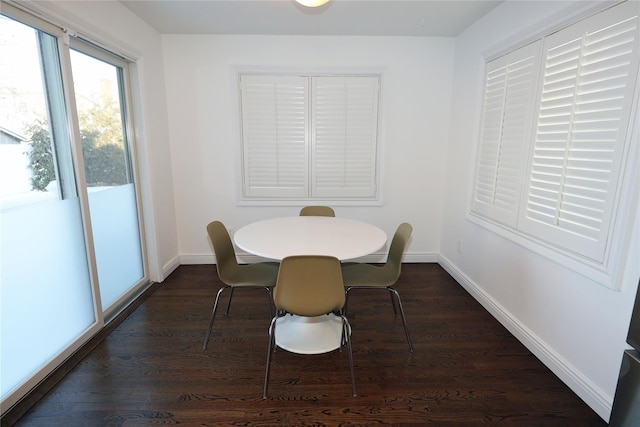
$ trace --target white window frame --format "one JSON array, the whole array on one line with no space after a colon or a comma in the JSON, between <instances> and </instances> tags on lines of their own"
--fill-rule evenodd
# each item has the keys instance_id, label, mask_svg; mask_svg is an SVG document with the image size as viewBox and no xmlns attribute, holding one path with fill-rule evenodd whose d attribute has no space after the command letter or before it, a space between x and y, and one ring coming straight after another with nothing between
<instances>
[{"instance_id":1,"label":"white window frame","mask_svg":"<svg viewBox=\"0 0 640 427\"><path fill-rule=\"evenodd\" d=\"M240 175L238 185L238 205L290 204L303 204L313 201L344 205L379 204L381 133L380 128L382 81L382 72L370 70L354 72L305 70L270 70L236 69L238 113ZM280 101L293 103L284 116L276 109L261 110L260 104L250 109L246 98L252 96L246 86L246 81L253 82L254 93L263 90L260 86L264 81L264 91L274 90L265 96L278 100L278 109L282 107ZM275 182L278 158L276 146L269 141L278 139L278 145L286 147L297 161L289 163L288 173L279 175L277 185L270 189L269 182ZM253 177L250 166L255 166L256 153L269 159L264 169L253 169ZM267 117L267 121L244 120L243 113L249 117ZM259 141L264 136L255 132L259 125L258 132L263 132L267 142ZM269 82L277 84L279 88L269 88ZM254 99L262 100L259 92Z\"/></svg>"},{"instance_id":2,"label":"white window frame","mask_svg":"<svg viewBox=\"0 0 640 427\"><path fill-rule=\"evenodd\" d=\"M485 144L483 129L486 121L483 104L473 187L468 218L472 221L528 248L603 285L615 290L619 289L620 279L623 263L619 262L628 247L629 238L626 234L638 200L638 178L637 174L639 147L631 141L638 140L638 105L638 97L640 82L638 75L638 14L631 1L582 14L581 18L546 31L531 40L540 40L541 46L539 79L536 85L537 97L533 114L525 119L530 127L522 147L527 157L520 161L518 200L514 202L515 208L506 213L502 206L479 202L477 197L478 177L482 177L483 170L478 165ZM592 221L601 227L581 233L581 228L564 227L560 221L546 223L533 215L530 206L529 188L536 175L531 172L540 162L536 156L536 147L540 149L545 119L538 120L539 109L546 106L541 94L544 88L546 51L555 38L567 36L570 32L587 33L581 26L617 15L635 14L635 46L629 60L632 64L625 84L624 103L617 106L623 113L617 129L617 135L607 144L612 156L605 199L593 203L597 210L579 206L568 210L576 212L594 211L596 220L580 218L584 222ZM504 54L488 57L487 70L483 83L486 87L487 77L495 66L494 61L506 61L520 49L513 49ZM585 172L580 174L594 180L600 172L581 167ZM578 122L571 119L570 126ZM568 143L567 154L572 150ZM561 157L554 162L562 162ZM570 156L565 165L571 162ZM585 193L579 190L578 195Z\"/></svg>"}]
</instances>

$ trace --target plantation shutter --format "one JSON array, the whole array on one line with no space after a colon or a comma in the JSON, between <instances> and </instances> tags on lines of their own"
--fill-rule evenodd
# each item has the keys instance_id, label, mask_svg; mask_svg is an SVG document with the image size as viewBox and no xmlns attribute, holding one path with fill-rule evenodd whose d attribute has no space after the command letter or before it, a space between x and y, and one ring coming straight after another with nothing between
<instances>
[{"instance_id":1,"label":"plantation shutter","mask_svg":"<svg viewBox=\"0 0 640 427\"><path fill-rule=\"evenodd\" d=\"M638 16L637 3L627 2L570 26L546 38L543 51L542 89L535 118L535 134L526 190L526 201L521 212L520 227L525 232L603 263L614 203L618 189L618 182L629 125L631 106L638 69Z\"/></svg>"},{"instance_id":2,"label":"plantation shutter","mask_svg":"<svg viewBox=\"0 0 640 427\"><path fill-rule=\"evenodd\" d=\"M486 69L481 129L472 206L472 210L496 221L512 226L516 226L519 202L523 159L531 134L531 122L538 78L540 40L489 62Z\"/></svg>"},{"instance_id":3,"label":"plantation shutter","mask_svg":"<svg viewBox=\"0 0 640 427\"><path fill-rule=\"evenodd\" d=\"M306 142L308 121L308 81L306 77L292 76L242 75L240 83L241 91L243 166L243 196L248 197L282 198L293 197L306 197L308 193L308 151Z\"/></svg>"},{"instance_id":4,"label":"plantation shutter","mask_svg":"<svg viewBox=\"0 0 640 427\"><path fill-rule=\"evenodd\" d=\"M242 186L244 199L329 199L372 200L377 197L377 150L378 140L379 76L319 76L244 74L240 77L240 98L242 129Z\"/></svg>"},{"instance_id":5,"label":"plantation shutter","mask_svg":"<svg viewBox=\"0 0 640 427\"><path fill-rule=\"evenodd\" d=\"M312 197L329 197L370 198L376 196L376 158L379 80L377 76L355 77L312 77L312 126L313 130L312 145Z\"/></svg>"}]
</instances>

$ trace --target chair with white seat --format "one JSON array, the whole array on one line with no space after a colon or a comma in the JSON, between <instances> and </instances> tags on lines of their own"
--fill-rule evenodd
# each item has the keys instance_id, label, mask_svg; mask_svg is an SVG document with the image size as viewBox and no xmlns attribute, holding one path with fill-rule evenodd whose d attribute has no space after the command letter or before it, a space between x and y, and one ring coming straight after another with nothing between
<instances>
[{"instance_id":1,"label":"chair with white seat","mask_svg":"<svg viewBox=\"0 0 640 427\"><path fill-rule=\"evenodd\" d=\"M264 385L263 398L267 399L267 393L272 355L277 347L276 334L278 320L288 314L307 317L314 317L326 315L335 315L339 317L342 324L339 345L340 350L343 344L347 345L353 391L353 396L357 396L355 381L351 341L351 328L347 319L342 312L346 298L342 277L340 261L336 258L331 256L300 255L285 257L281 262L280 269L273 295L276 313L271 322L269 329L269 343ZM291 349L286 349L291 352L305 354Z\"/></svg>"},{"instance_id":2,"label":"chair with white seat","mask_svg":"<svg viewBox=\"0 0 640 427\"><path fill-rule=\"evenodd\" d=\"M270 311L273 316L272 301L272 292L271 288L275 285L278 273L279 263L275 262L263 262L251 264L238 264L234 247L226 227L219 221L213 221L207 225L207 231L213 246L216 259L216 266L218 275L223 284L218 291L215 299L207 332L202 349L206 349L213 325L220 297L224 290L229 289L230 293L225 313L228 315L233 295L234 288L262 288L267 291Z\"/></svg>"},{"instance_id":3,"label":"chair with white seat","mask_svg":"<svg viewBox=\"0 0 640 427\"><path fill-rule=\"evenodd\" d=\"M400 276L401 272L402 258L413 229L411 225L407 223L402 223L397 229L392 240L389 250L386 263L381 266L370 264L351 262L342 264L342 271L347 299L345 303L345 313L347 309L349 291L356 289L380 289L389 291L395 315L397 313L395 299L397 301L405 331L406 338L411 352L413 352L413 348L409 333L403 308L399 293L393 288Z\"/></svg>"}]
</instances>

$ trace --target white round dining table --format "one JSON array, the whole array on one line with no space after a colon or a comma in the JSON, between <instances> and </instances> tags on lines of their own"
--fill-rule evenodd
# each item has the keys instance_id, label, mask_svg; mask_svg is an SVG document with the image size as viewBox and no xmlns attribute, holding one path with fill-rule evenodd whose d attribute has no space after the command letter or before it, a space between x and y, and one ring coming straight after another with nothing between
<instances>
[{"instance_id":1,"label":"white round dining table","mask_svg":"<svg viewBox=\"0 0 640 427\"><path fill-rule=\"evenodd\" d=\"M279 260L291 255L324 255L333 256L343 261L371 254L384 246L387 240L386 233L374 225L351 219L336 217L310 216L296 216L268 219L249 224L237 230L234 235L234 240L237 247L249 253L270 259ZM314 354L325 353L340 348L342 341L342 324L340 318L332 314L310 317L287 315L277 320L275 336L276 344L283 349L300 354Z\"/></svg>"},{"instance_id":2,"label":"white round dining table","mask_svg":"<svg viewBox=\"0 0 640 427\"><path fill-rule=\"evenodd\" d=\"M237 247L249 253L270 259L281 260L286 256L297 255L324 255L333 256L341 260L348 260L371 254L384 246L387 240L387 235L383 230L371 224L347 218L316 216L295 216L274 218L251 223L237 230L234 235L234 240Z\"/></svg>"}]
</instances>

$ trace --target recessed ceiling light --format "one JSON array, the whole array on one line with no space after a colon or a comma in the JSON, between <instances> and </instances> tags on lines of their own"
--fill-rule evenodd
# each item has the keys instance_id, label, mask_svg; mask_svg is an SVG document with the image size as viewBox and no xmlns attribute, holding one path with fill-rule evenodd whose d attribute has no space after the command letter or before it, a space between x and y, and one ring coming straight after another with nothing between
<instances>
[{"instance_id":1,"label":"recessed ceiling light","mask_svg":"<svg viewBox=\"0 0 640 427\"><path fill-rule=\"evenodd\" d=\"M298 3L307 7L316 7L321 6L327 3L330 0L296 0Z\"/></svg>"}]
</instances>

